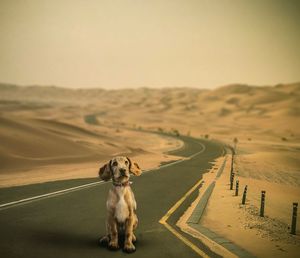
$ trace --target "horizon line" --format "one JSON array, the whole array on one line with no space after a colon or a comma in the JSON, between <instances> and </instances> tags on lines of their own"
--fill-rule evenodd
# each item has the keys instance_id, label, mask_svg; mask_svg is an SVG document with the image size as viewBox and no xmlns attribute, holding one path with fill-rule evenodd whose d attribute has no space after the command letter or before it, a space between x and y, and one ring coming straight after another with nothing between
<instances>
[{"instance_id":1,"label":"horizon line","mask_svg":"<svg viewBox=\"0 0 300 258\"><path fill-rule=\"evenodd\" d=\"M21 84L6 82L1 82L0 80L0 85L14 86L25 87L45 87L51 88L49 87L76 90L91 90L95 89L110 90L116 90L137 89L157 89L178 88L176 89L183 88L195 89L212 90L217 89L223 87L235 85L245 86L256 87L274 87L280 85L290 85L300 83L300 79L299 81L287 82L281 82L274 84L269 84L253 85L253 84L237 82L224 84L212 87L188 86L189 85L184 86L180 86L176 85L172 86L171 85L159 86L120 86L90 86L86 87L82 86L76 86L74 87L70 86L66 86L51 84Z\"/></svg>"}]
</instances>

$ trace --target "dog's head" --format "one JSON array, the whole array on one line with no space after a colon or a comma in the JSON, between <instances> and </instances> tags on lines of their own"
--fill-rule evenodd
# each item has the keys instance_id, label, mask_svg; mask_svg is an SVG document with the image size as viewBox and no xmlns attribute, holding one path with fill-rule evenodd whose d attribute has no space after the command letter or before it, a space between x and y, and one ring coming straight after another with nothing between
<instances>
[{"instance_id":1,"label":"dog's head","mask_svg":"<svg viewBox=\"0 0 300 258\"><path fill-rule=\"evenodd\" d=\"M138 164L127 157L119 156L112 159L107 163L100 168L99 172L99 176L102 180L107 181L111 179L114 181L112 182L120 183L124 183L128 181L130 177L130 174L134 174L134 175L138 176L141 174L141 170Z\"/></svg>"}]
</instances>

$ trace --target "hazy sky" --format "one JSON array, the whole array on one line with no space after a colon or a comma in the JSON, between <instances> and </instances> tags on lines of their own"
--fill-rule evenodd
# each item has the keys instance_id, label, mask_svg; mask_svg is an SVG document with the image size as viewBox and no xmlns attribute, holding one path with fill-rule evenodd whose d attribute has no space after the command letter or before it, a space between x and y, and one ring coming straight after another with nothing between
<instances>
[{"instance_id":1,"label":"hazy sky","mask_svg":"<svg viewBox=\"0 0 300 258\"><path fill-rule=\"evenodd\" d=\"M166 86L187 86L208 88L236 82L260 85L300 81L300 1L282 0L251 0L247 1L239 0L194 0L106 0L0 0L0 82L26 84L56 85L70 87L109 87L113 88L147 86L157 87Z\"/></svg>"}]
</instances>

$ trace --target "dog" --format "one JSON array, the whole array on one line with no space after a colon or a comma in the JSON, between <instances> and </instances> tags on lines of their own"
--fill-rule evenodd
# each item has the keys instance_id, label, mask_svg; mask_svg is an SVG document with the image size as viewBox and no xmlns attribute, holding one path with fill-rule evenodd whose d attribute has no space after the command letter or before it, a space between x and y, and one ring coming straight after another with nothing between
<instances>
[{"instance_id":1,"label":"dog","mask_svg":"<svg viewBox=\"0 0 300 258\"><path fill-rule=\"evenodd\" d=\"M132 161L127 157L119 156L112 159L106 164L101 167L99 171L99 177L105 181L112 179L113 188L109 191L106 205L107 207L107 216L106 227L107 235L103 236L99 241L101 245L107 245L110 250L117 250L120 248L119 243L119 236L123 233L125 236L123 251L129 253L133 253L136 249L133 243L136 243L136 238L133 232L136 228L138 223L138 219L136 213L136 209L137 207L135 198L130 186L130 174L137 176L141 175L141 170L138 164Z\"/></svg>"}]
</instances>

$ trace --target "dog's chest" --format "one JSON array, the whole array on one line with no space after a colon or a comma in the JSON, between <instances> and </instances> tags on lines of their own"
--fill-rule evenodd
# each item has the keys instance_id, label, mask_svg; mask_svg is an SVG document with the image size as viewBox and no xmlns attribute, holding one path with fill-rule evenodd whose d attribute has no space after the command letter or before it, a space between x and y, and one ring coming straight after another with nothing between
<instances>
[{"instance_id":1,"label":"dog's chest","mask_svg":"<svg viewBox=\"0 0 300 258\"><path fill-rule=\"evenodd\" d=\"M115 190L118 196L118 200L115 207L115 216L118 222L123 223L128 218L129 214L129 208L127 203L125 200L125 189L117 187L119 188Z\"/></svg>"}]
</instances>

